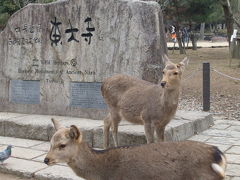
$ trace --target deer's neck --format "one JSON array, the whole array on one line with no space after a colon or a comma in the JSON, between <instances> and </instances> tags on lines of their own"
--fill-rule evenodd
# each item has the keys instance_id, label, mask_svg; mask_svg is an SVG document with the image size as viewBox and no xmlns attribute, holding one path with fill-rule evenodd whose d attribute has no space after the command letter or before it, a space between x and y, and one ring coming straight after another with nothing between
<instances>
[{"instance_id":1,"label":"deer's neck","mask_svg":"<svg viewBox=\"0 0 240 180\"><path fill-rule=\"evenodd\" d=\"M180 89L178 88L172 90L164 89L163 88L162 99L165 107L166 106L177 106L178 104L179 97L179 93Z\"/></svg>"},{"instance_id":2,"label":"deer's neck","mask_svg":"<svg viewBox=\"0 0 240 180\"><path fill-rule=\"evenodd\" d=\"M78 153L76 153L68 164L78 176L88 179L97 179L102 180L109 179L106 177L108 177L107 173L109 169L113 167L110 167L115 165L110 163L112 163L117 159L113 157L107 157L112 155L110 154L112 153L107 153L107 151L97 151L90 148L87 143L83 142L79 144L78 149ZM108 165L110 164L111 166L107 168L107 164ZM113 162L107 162L109 161L110 161L114 161Z\"/></svg>"},{"instance_id":3,"label":"deer's neck","mask_svg":"<svg viewBox=\"0 0 240 180\"><path fill-rule=\"evenodd\" d=\"M86 179L90 179L90 177L94 175L97 172L94 172L95 168L98 168L96 167L97 165L95 161L94 163L94 156L91 152L91 150L86 143L80 142L82 143L79 143L77 150L78 148L78 150L72 158L68 164L78 176L82 177Z\"/></svg>"}]
</instances>

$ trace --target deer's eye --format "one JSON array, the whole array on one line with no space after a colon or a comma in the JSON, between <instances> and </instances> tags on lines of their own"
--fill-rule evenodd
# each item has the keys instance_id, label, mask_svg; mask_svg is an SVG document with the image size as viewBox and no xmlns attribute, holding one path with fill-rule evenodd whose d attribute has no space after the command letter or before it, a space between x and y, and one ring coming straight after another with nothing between
<instances>
[{"instance_id":1,"label":"deer's eye","mask_svg":"<svg viewBox=\"0 0 240 180\"><path fill-rule=\"evenodd\" d=\"M164 70L163 72L162 70L162 74L165 74Z\"/></svg>"},{"instance_id":2,"label":"deer's eye","mask_svg":"<svg viewBox=\"0 0 240 180\"><path fill-rule=\"evenodd\" d=\"M59 148L60 150L65 148L67 146L65 144L61 144L60 146L59 144Z\"/></svg>"},{"instance_id":3,"label":"deer's eye","mask_svg":"<svg viewBox=\"0 0 240 180\"><path fill-rule=\"evenodd\" d=\"M175 72L172 74L177 75L178 75L178 72Z\"/></svg>"}]
</instances>

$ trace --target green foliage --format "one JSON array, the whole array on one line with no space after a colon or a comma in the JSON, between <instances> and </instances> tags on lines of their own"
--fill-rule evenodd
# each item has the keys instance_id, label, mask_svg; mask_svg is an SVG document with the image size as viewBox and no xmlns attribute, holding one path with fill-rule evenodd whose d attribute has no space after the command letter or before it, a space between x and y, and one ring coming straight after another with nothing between
<instances>
[{"instance_id":1,"label":"green foliage","mask_svg":"<svg viewBox=\"0 0 240 180\"><path fill-rule=\"evenodd\" d=\"M201 22L212 23L219 22L223 21L224 14L221 5L218 0L170 0L170 2L165 12L167 16L171 19L183 22L188 22L203 23Z\"/></svg>"},{"instance_id":2,"label":"green foliage","mask_svg":"<svg viewBox=\"0 0 240 180\"><path fill-rule=\"evenodd\" d=\"M234 14L239 13L240 8L240 4L239 0L230 0L231 5L232 9L232 10Z\"/></svg>"},{"instance_id":3,"label":"green foliage","mask_svg":"<svg viewBox=\"0 0 240 180\"><path fill-rule=\"evenodd\" d=\"M8 13L3 13L1 14L0 15L0 29L4 28L8 19L10 16Z\"/></svg>"},{"instance_id":4,"label":"green foliage","mask_svg":"<svg viewBox=\"0 0 240 180\"><path fill-rule=\"evenodd\" d=\"M9 14L10 15L11 15L16 11L19 9L13 2L14 1L8 0L2 0L0 3L0 14L5 13Z\"/></svg>"},{"instance_id":5,"label":"green foliage","mask_svg":"<svg viewBox=\"0 0 240 180\"><path fill-rule=\"evenodd\" d=\"M193 21L197 23L205 22L208 21L209 17L216 9L216 4L217 4L216 0L202 0L198 1L194 0L187 0L188 4L186 11L185 17L188 18L189 18Z\"/></svg>"},{"instance_id":6,"label":"green foliage","mask_svg":"<svg viewBox=\"0 0 240 180\"><path fill-rule=\"evenodd\" d=\"M206 20L206 23L214 23L212 24L216 23L219 23L224 22L225 18L224 19L224 14L222 6L220 3L217 3L214 8L214 10L211 14L210 12L209 15Z\"/></svg>"},{"instance_id":7,"label":"green foliage","mask_svg":"<svg viewBox=\"0 0 240 180\"><path fill-rule=\"evenodd\" d=\"M52 2L57 0L0 0L0 30L4 28L2 27L6 27L5 26L9 17L18 10L23 7L29 3L47 3Z\"/></svg>"}]
</instances>

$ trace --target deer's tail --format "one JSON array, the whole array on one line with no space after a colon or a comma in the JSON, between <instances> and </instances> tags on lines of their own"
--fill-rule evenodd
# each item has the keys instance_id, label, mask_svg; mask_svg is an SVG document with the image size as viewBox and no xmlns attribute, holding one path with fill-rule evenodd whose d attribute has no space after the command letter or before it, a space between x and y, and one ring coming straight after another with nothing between
<instances>
[{"instance_id":1,"label":"deer's tail","mask_svg":"<svg viewBox=\"0 0 240 180\"><path fill-rule=\"evenodd\" d=\"M227 161L225 156L218 148L214 146L214 150L213 154L214 158L214 163L211 164L211 166L214 172L218 174L220 177L224 178L225 176L225 172L227 164Z\"/></svg>"}]
</instances>

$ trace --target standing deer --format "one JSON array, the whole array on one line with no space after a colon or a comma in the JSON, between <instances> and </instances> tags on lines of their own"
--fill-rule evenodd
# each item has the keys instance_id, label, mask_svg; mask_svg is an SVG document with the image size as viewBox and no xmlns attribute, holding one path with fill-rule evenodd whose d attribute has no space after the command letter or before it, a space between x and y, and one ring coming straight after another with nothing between
<instances>
[{"instance_id":1,"label":"standing deer","mask_svg":"<svg viewBox=\"0 0 240 180\"><path fill-rule=\"evenodd\" d=\"M188 58L184 58L179 64L175 64L170 61L166 55L162 58L165 63L165 67L163 70L163 77L160 84L161 86L142 80L125 75L116 75L106 79L103 81L101 89L103 97L109 109L109 113L104 120L104 148L109 147L109 130L111 126L115 146L118 146L118 139L117 135L119 122L123 119L136 124L143 124L147 141L147 143L152 143L154 140L154 131L155 129L158 141L164 141L164 131L166 126L173 117L175 115L178 103L180 86L182 73L189 60Z\"/></svg>"},{"instance_id":2,"label":"standing deer","mask_svg":"<svg viewBox=\"0 0 240 180\"><path fill-rule=\"evenodd\" d=\"M87 143L82 140L82 135L78 128L73 125L69 128L62 127L57 121L52 119L55 129L57 130L51 139L51 146L44 161L48 165L52 165L56 163L67 163L77 175L87 180L222 180L225 175L226 160L224 155L217 147L198 142L191 141L175 142L164 142L141 145L137 146L121 147L105 150L95 150L89 147Z\"/></svg>"}]
</instances>

